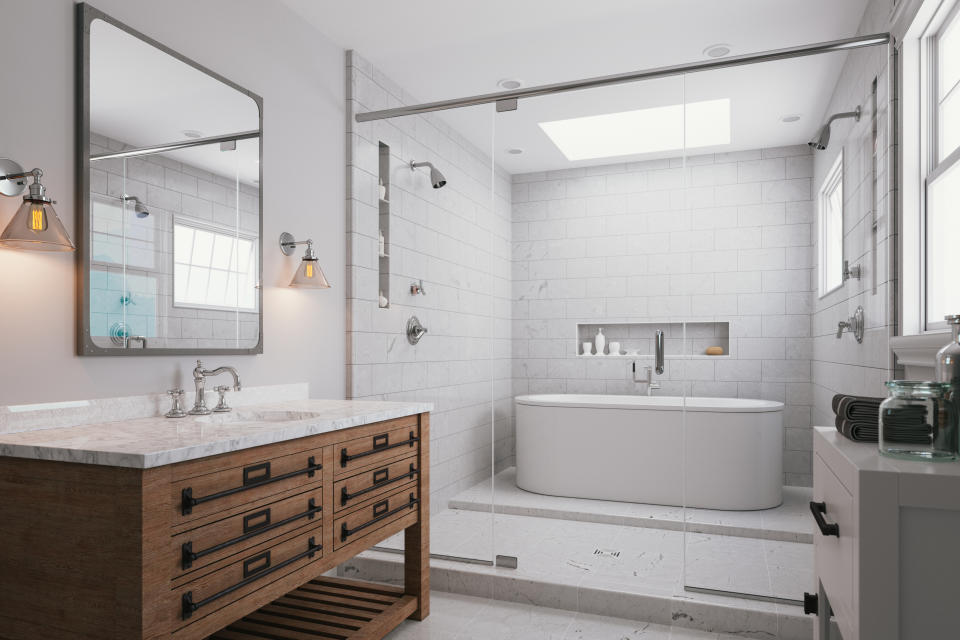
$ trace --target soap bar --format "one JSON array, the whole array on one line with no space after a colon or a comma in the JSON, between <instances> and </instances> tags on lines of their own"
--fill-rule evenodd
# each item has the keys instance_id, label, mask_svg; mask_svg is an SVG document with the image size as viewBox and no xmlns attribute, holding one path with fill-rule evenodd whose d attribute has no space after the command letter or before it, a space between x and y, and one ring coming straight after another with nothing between
<instances>
[{"instance_id":1,"label":"soap bar","mask_svg":"<svg viewBox=\"0 0 960 640\"><path fill-rule=\"evenodd\" d=\"M723 355L723 348L719 346L711 346L706 349L706 355L714 356Z\"/></svg>"}]
</instances>

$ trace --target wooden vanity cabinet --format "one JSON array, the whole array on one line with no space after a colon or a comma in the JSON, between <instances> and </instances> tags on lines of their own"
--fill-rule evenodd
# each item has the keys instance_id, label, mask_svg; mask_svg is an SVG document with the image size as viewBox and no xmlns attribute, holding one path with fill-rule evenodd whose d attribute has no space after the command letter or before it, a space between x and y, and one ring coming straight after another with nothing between
<instances>
[{"instance_id":1,"label":"wooden vanity cabinet","mask_svg":"<svg viewBox=\"0 0 960 640\"><path fill-rule=\"evenodd\" d=\"M405 618L422 619L429 613L429 414L425 413L148 469L138 469L0 457L0 640L34 640L38 638L116 640L168 638L178 640L310 637L381 638ZM321 574L400 531L405 531L405 586L400 588L325 577Z\"/></svg>"}]
</instances>

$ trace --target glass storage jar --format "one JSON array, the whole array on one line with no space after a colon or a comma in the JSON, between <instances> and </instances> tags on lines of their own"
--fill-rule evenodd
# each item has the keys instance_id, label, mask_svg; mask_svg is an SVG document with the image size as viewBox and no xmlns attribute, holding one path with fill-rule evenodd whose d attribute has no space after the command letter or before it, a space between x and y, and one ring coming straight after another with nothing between
<instances>
[{"instance_id":1,"label":"glass storage jar","mask_svg":"<svg viewBox=\"0 0 960 640\"><path fill-rule=\"evenodd\" d=\"M903 459L938 461L956 460L958 456L958 437L957 414L952 385L944 383L895 380L886 382L890 396L882 402L880 409L879 447L882 454Z\"/></svg>"}]
</instances>

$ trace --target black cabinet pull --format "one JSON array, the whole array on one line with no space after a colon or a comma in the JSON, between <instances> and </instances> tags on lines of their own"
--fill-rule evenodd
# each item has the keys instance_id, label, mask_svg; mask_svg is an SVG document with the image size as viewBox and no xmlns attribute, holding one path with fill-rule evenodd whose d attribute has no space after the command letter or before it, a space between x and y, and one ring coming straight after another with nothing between
<instances>
[{"instance_id":1,"label":"black cabinet pull","mask_svg":"<svg viewBox=\"0 0 960 640\"><path fill-rule=\"evenodd\" d=\"M826 503L811 501L809 507L812 514L822 535L827 536L834 536L839 537L839 525L835 523L827 523L824 518L826 511Z\"/></svg>"},{"instance_id":2,"label":"black cabinet pull","mask_svg":"<svg viewBox=\"0 0 960 640\"><path fill-rule=\"evenodd\" d=\"M296 555L278 564L270 566L269 561L269 555L266 559L267 565L252 569L251 573L248 577L248 563L264 560L263 554L258 554L244 562L244 572L245 578L239 582L202 600L194 602L191 590L181 596L181 611L182 619L189 619L196 610L214 601L248 585L261 578L280 570L305 557L312 557L322 549L322 545L315 544L315 537L309 537L307 550Z\"/></svg>"},{"instance_id":3,"label":"black cabinet pull","mask_svg":"<svg viewBox=\"0 0 960 640\"><path fill-rule=\"evenodd\" d=\"M817 615L819 607L818 604L818 595L804 592L803 597L803 610L805 615Z\"/></svg>"},{"instance_id":4,"label":"black cabinet pull","mask_svg":"<svg viewBox=\"0 0 960 640\"><path fill-rule=\"evenodd\" d=\"M346 486L342 486L341 491L341 506L345 506L350 500L386 486L392 484L408 479L415 478L419 472L415 467L414 463L410 463L409 471L402 475L389 478L387 473L382 479L378 480L377 475L380 471L374 472L373 481L373 485L353 493L348 492ZM389 470L383 469L384 473Z\"/></svg>"},{"instance_id":5,"label":"black cabinet pull","mask_svg":"<svg viewBox=\"0 0 960 640\"><path fill-rule=\"evenodd\" d=\"M367 456L387 450L399 447L407 446L411 447L421 439L415 435L413 430L410 430L408 439L400 442L388 444L388 434L374 437L373 449L356 454L348 455L346 447L341 449L340 462L341 466L345 467L349 461ZM378 443L378 438L381 439Z\"/></svg>"},{"instance_id":6,"label":"black cabinet pull","mask_svg":"<svg viewBox=\"0 0 960 640\"><path fill-rule=\"evenodd\" d=\"M183 488L181 494L182 505L181 509L182 515L191 515L193 507L206 502L225 497L250 489L305 474L309 477L313 477L316 472L322 469L322 465L316 463L314 456L309 456L307 468L276 476L271 476L269 462L248 467L243 469L243 486L236 487L203 497L193 497L192 487ZM260 475L252 476L252 474L259 471Z\"/></svg>"},{"instance_id":7,"label":"black cabinet pull","mask_svg":"<svg viewBox=\"0 0 960 640\"><path fill-rule=\"evenodd\" d=\"M322 506L316 506L315 498L310 498L308 502L308 509L303 512L279 521L269 524L269 509L251 514L244 518L244 534L242 535L201 551L193 551L192 540L181 544L181 566L183 570L190 569L194 561L203 557L277 528L304 518L312 519L314 515L322 511ZM261 516L263 511L267 512L267 525L261 523L248 531L246 519Z\"/></svg>"},{"instance_id":8,"label":"black cabinet pull","mask_svg":"<svg viewBox=\"0 0 960 640\"><path fill-rule=\"evenodd\" d=\"M267 550L248 559L243 562L243 578L247 578L256 573L268 569L271 564L271 554L270 550Z\"/></svg>"},{"instance_id":9,"label":"black cabinet pull","mask_svg":"<svg viewBox=\"0 0 960 640\"><path fill-rule=\"evenodd\" d=\"M348 528L346 522L342 523L341 528L341 542L345 542L348 537L380 521L406 509L410 509L420 503L412 491L409 495L409 502L392 510L376 515L377 509L386 503L388 506L388 500L374 506L374 513L376 517L352 529Z\"/></svg>"}]
</instances>

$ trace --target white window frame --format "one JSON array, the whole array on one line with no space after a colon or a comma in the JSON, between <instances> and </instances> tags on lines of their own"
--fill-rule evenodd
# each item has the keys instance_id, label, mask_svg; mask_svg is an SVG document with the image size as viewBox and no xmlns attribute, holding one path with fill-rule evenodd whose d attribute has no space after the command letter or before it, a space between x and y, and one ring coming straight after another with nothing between
<instances>
[{"instance_id":1,"label":"white window frame","mask_svg":"<svg viewBox=\"0 0 960 640\"><path fill-rule=\"evenodd\" d=\"M938 69L936 65L937 39L951 20L960 19L960 0L924 0L903 40L901 51L903 65L901 101L902 192L901 239L901 336L914 336L943 333L949 331L942 318L928 318L926 292L927 256L926 245L927 191L929 185L960 161L960 149L939 161L939 132L937 128Z\"/></svg>"},{"instance_id":2,"label":"white window frame","mask_svg":"<svg viewBox=\"0 0 960 640\"><path fill-rule=\"evenodd\" d=\"M831 280L827 264L831 225L827 225L827 214L830 201L835 191L840 190L840 211L833 214L839 215L840 225L840 257L842 266L843 254L843 232L844 198L843 190L844 176L844 156L842 148L836 159L829 170L819 190L817 204L818 254L818 297L822 298L843 287L843 274L841 265L838 273L834 273Z\"/></svg>"},{"instance_id":3,"label":"white window frame","mask_svg":"<svg viewBox=\"0 0 960 640\"><path fill-rule=\"evenodd\" d=\"M258 237L256 233L244 232L235 228L183 216L175 216L173 222L172 238L171 242L175 242L176 232L176 226L188 227L195 230L201 230L251 241L254 249L251 259L255 273L259 260L259 248ZM171 285L171 301L174 308L213 310L244 313L257 313L259 309L259 296L254 295L254 302L252 308L242 307L197 304L177 301L175 293L176 289L176 248L172 246L171 255L172 266Z\"/></svg>"}]
</instances>

